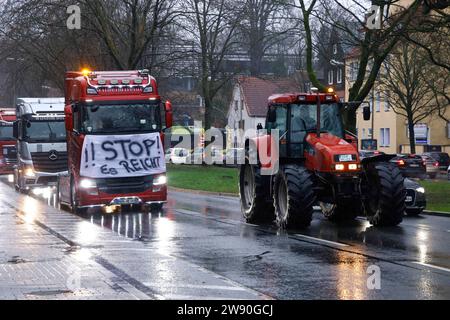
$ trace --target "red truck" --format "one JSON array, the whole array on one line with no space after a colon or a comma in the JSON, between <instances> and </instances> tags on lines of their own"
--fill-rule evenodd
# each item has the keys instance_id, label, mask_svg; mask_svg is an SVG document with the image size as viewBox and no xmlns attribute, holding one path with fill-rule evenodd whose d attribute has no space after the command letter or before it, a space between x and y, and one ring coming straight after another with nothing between
<instances>
[{"instance_id":1,"label":"red truck","mask_svg":"<svg viewBox=\"0 0 450 320\"><path fill-rule=\"evenodd\" d=\"M147 70L133 71L103 71L93 72L85 70L81 72L67 72L65 82L65 108L68 156L68 174L58 178L58 196L60 204L70 207L74 213L83 213L89 208L119 206L147 205L154 209L161 209L167 198L167 183L163 141L164 141L164 131L172 126L172 104L168 101L162 104L156 81Z\"/></svg>"},{"instance_id":2,"label":"red truck","mask_svg":"<svg viewBox=\"0 0 450 320\"><path fill-rule=\"evenodd\" d=\"M14 172L14 167L17 162L17 156L16 141L13 135L13 122L16 121L16 114L14 109L4 108L0 109L0 175L12 175Z\"/></svg>"}]
</instances>

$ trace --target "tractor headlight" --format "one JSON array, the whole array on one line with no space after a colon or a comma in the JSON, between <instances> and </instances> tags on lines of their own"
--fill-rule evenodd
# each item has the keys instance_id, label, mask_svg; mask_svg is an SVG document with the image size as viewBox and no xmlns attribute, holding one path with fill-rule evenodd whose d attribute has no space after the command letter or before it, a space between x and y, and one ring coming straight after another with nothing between
<instances>
[{"instance_id":1,"label":"tractor headlight","mask_svg":"<svg viewBox=\"0 0 450 320\"><path fill-rule=\"evenodd\" d=\"M80 181L80 187L84 189L97 188L96 182L94 180L90 179L87 179L85 178Z\"/></svg>"},{"instance_id":2,"label":"tractor headlight","mask_svg":"<svg viewBox=\"0 0 450 320\"><path fill-rule=\"evenodd\" d=\"M425 189L423 187L419 187L415 189L417 190L416 191L420 193L425 193Z\"/></svg>"},{"instance_id":3,"label":"tractor headlight","mask_svg":"<svg viewBox=\"0 0 450 320\"><path fill-rule=\"evenodd\" d=\"M345 165L343 164L336 164L335 166L335 170L337 171L341 171L345 170Z\"/></svg>"},{"instance_id":4,"label":"tractor headlight","mask_svg":"<svg viewBox=\"0 0 450 320\"><path fill-rule=\"evenodd\" d=\"M158 186L165 185L167 182L167 176L165 175L160 175L156 177L153 182L153 185Z\"/></svg>"}]
</instances>

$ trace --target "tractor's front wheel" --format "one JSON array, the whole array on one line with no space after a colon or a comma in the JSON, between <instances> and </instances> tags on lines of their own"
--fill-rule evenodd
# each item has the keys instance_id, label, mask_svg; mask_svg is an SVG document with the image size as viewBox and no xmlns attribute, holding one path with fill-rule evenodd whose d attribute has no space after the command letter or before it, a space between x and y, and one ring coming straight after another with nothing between
<instances>
[{"instance_id":1,"label":"tractor's front wheel","mask_svg":"<svg viewBox=\"0 0 450 320\"><path fill-rule=\"evenodd\" d=\"M270 222L274 220L274 208L272 203L267 199L270 199L270 177L261 176L260 168L256 166L247 163L247 164L240 166L239 187L241 207L242 212L247 222L252 223Z\"/></svg>"},{"instance_id":2,"label":"tractor's front wheel","mask_svg":"<svg viewBox=\"0 0 450 320\"><path fill-rule=\"evenodd\" d=\"M287 165L281 168L275 179L273 192L275 211L277 224L281 228L299 228L308 227L312 221L313 207L316 199L313 187L313 183L311 175L305 168L297 165Z\"/></svg>"},{"instance_id":3,"label":"tractor's front wheel","mask_svg":"<svg viewBox=\"0 0 450 320\"><path fill-rule=\"evenodd\" d=\"M375 163L370 165L366 170L367 178L367 194L364 201L364 206L369 222L375 226L395 226L401 223L405 210L405 205L406 191L404 185L404 178L397 166L387 163Z\"/></svg>"}]
</instances>

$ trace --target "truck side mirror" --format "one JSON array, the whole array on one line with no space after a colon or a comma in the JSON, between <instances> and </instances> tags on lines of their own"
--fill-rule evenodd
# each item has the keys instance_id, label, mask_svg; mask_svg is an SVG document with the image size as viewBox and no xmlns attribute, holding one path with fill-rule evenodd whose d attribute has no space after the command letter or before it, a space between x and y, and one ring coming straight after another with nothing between
<instances>
[{"instance_id":1,"label":"truck side mirror","mask_svg":"<svg viewBox=\"0 0 450 320\"><path fill-rule=\"evenodd\" d=\"M364 108L363 106L363 117L364 121L369 121L371 118L371 111L369 106L365 106Z\"/></svg>"},{"instance_id":2,"label":"truck side mirror","mask_svg":"<svg viewBox=\"0 0 450 320\"><path fill-rule=\"evenodd\" d=\"M70 132L73 131L74 127L73 122L73 117L72 106L68 105L66 105L65 108L65 123L66 131Z\"/></svg>"},{"instance_id":3,"label":"truck side mirror","mask_svg":"<svg viewBox=\"0 0 450 320\"><path fill-rule=\"evenodd\" d=\"M20 136L19 138L19 123L20 121L18 120L13 122L13 137L18 140L19 140Z\"/></svg>"},{"instance_id":4,"label":"truck side mirror","mask_svg":"<svg viewBox=\"0 0 450 320\"><path fill-rule=\"evenodd\" d=\"M263 128L262 124L260 123L258 123L257 128L257 130L262 130Z\"/></svg>"},{"instance_id":5,"label":"truck side mirror","mask_svg":"<svg viewBox=\"0 0 450 320\"><path fill-rule=\"evenodd\" d=\"M170 101L166 101L164 105L165 109L165 117L166 127L167 129L172 127L173 123L173 117L172 104Z\"/></svg>"}]
</instances>

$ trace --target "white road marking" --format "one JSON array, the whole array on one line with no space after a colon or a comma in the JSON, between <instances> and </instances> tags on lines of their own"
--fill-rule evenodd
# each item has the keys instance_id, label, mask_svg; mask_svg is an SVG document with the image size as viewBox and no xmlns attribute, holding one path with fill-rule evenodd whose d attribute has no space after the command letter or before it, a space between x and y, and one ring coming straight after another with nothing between
<instances>
[{"instance_id":1,"label":"white road marking","mask_svg":"<svg viewBox=\"0 0 450 320\"><path fill-rule=\"evenodd\" d=\"M430 264L419 262L413 262L414 264L418 264L424 266L436 269L443 271L450 272L450 269L442 267L437 266Z\"/></svg>"},{"instance_id":2,"label":"white road marking","mask_svg":"<svg viewBox=\"0 0 450 320\"><path fill-rule=\"evenodd\" d=\"M344 247L348 247L349 245L342 243L331 241L319 238L312 237L300 234L295 234L295 236L316 241L339 246Z\"/></svg>"},{"instance_id":3,"label":"white road marking","mask_svg":"<svg viewBox=\"0 0 450 320\"><path fill-rule=\"evenodd\" d=\"M206 285L186 284L178 285L180 284L175 284L173 285L164 285L165 288L170 287L182 288L195 289L217 290L234 291L246 291L246 289L242 287L237 287L233 286L233 287L228 286L214 285ZM149 283L147 282L143 284L149 287L157 286L161 286L160 284L154 283Z\"/></svg>"}]
</instances>

